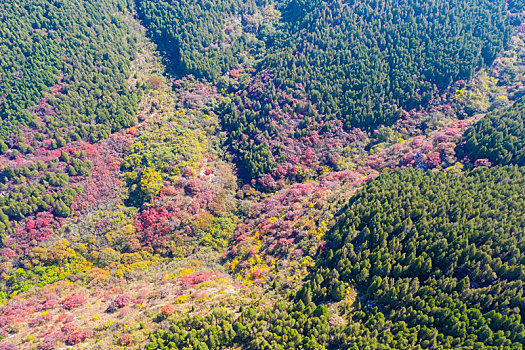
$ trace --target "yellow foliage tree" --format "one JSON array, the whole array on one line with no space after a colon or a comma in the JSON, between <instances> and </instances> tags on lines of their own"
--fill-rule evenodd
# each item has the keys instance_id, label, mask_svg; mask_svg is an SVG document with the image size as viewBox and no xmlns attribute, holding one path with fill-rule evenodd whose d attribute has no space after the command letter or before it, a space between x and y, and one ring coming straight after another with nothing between
<instances>
[{"instance_id":1,"label":"yellow foliage tree","mask_svg":"<svg viewBox=\"0 0 525 350\"><path fill-rule=\"evenodd\" d=\"M141 177L140 185L141 191L148 200L153 198L159 194L163 187L163 182L162 175L157 171L150 167L148 167L143 170Z\"/></svg>"}]
</instances>

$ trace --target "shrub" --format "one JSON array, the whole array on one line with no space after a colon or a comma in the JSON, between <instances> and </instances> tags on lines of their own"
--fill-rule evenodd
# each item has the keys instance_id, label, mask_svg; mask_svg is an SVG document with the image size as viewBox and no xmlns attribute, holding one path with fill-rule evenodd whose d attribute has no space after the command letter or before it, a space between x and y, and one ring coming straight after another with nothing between
<instances>
[{"instance_id":1,"label":"shrub","mask_svg":"<svg viewBox=\"0 0 525 350\"><path fill-rule=\"evenodd\" d=\"M62 303L63 307L67 310L71 310L80 306L84 304L87 300L87 296L85 293L81 292L82 293L74 293L65 298Z\"/></svg>"},{"instance_id":2,"label":"shrub","mask_svg":"<svg viewBox=\"0 0 525 350\"><path fill-rule=\"evenodd\" d=\"M57 345L55 340L50 339L46 339L38 348L38 350L53 350L57 349Z\"/></svg>"},{"instance_id":3,"label":"shrub","mask_svg":"<svg viewBox=\"0 0 525 350\"><path fill-rule=\"evenodd\" d=\"M168 305L164 305L161 309L161 313L164 317L168 317L172 315L175 311L175 306L171 304L166 304Z\"/></svg>"},{"instance_id":4,"label":"shrub","mask_svg":"<svg viewBox=\"0 0 525 350\"><path fill-rule=\"evenodd\" d=\"M77 330L69 335L66 340L66 344L69 345L74 345L84 341L85 340L93 335L93 331L91 330Z\"/></svg>"},{"instance_id":5,"label":"shrub","mask_svg":"<svg viewBox=\"0 0 525 350\"><path fill-rule=\"evenodd\" d=\"M2 343L4 344L0 344L0 350L16 350L16 346L14 344L10 343Z\"/></svg>"},{"instance_id":6,"label":"shrub","mask_svg":"<svg viewBox=\"0 0 525 350\"><path fill-rule=\"evenodd\" d=\"M131 300L129 296L123 295L119 295L111 302L106 311L107 312L114 312L119 309L129 304Z\"/></svg>"},{"instance_id":7,"label":"shrub","mask_svg":"<svg viewBox=\"0 0 525 350\"><path fill-rule=\"evenodd\" d=\"M127 346L131 344L132 343L132 339L131 334L127 333L123 333L119 338L119 342L118 340L119 345L123 346Z\"/></svg>"}]
</instances>

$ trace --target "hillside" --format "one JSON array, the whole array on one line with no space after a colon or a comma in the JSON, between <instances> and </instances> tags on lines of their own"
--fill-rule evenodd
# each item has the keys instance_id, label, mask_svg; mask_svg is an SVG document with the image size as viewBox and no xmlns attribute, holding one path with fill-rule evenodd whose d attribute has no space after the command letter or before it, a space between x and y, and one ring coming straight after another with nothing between
<instances>
[{"instance_id":1,"label":"hillside","mask_svg":"<svg viewBox=\"0 0 525 350\"><path fill-rule=\"evenodd\" d=\"M500 164L504 165L511 164L525 165L525 128L524 124L525 116L525 97L523 97L512 106L505 109L496 111L487 115L469 129L468 129L458 150L460 156L464 155L469 157L474 160L486 159L493 164Z\"/></svg>"},{"instance_id":2,"label":"hillside","mask_svg":"<svg viewBox=\"0 0 525 350\"><path fill-rule=\"evenodd\" d=\"M525 340L522 305L524 203L523 120L525 65L525 25L520 22L520 2L475 0L390 1L214 0L4 1L0 11L0 143L0 350L25 349L413 349L521 349Z\"/></svg>"},{"instance_id":3,"label":"hillside","mask_svg":"<svg viewBox=\"0 0 525 350\"><path fill-rule=\"evenodd\" d=\"M524 173L522 167L482 168L460 174L426 173L415 170L398 171L385 174L367 184L342 210L337 224L329 235L329 243L312 275L312 280L299 294L309 294L316 301L332 300L337 301L344 297L344 289L350 284L357 287L362 296L354 316L363 322L381 312L392 324L392 337L400 338L397 332L407 326L414 343L397 347L420 345L424 347L439 348L463 348L475 343L482 347L520 347L524 340L522 319L523 267L521 255L525 214L523 203Z\"/></svg>"},{"instance_id":4,"label":"hillside","mask_svg":"<svg viewBox=\"0 0 525 350\"><path fill-rule=\"evenodd\" d=\"M192 74L212 82L231 94L218 109L224 128L229 134L228 143L238 162L241 177L248 180L270 173L279 165L298 164L309 166L309 160L334 151L329 147L313 151L311 138L331 139L335 130L342 143L353 136L353 128L358 127L370 130L380 125L389 126L399 119L403 111L425 106L455 81L472 78L475 71L484 64L490 65L509 40L510 31L504 13L504 2L477 1L473 7L469 1L382 2L370 1L349 3L312 1L241 2L229 1L188 6L182 3L144 1L139 1L140 11L153 39L160 47L169 46L167 55L177 74ZM192 21L190 30L180 23L198 17L198 22ZM330 165L330 159L319 159L320 165Z\"/></svg>"},{"instance_id":5,"label":"hillside","mask_svg":"<svg viewBox=\"0 0 525 350\"><path fill-rule=\"evenodd\" d=\"M31 149L45 141L56 143L54 148L63 147L65 143L87 137L95 141L125 127L135 125L139 90L126 84L130 74L130 63L135 54L136 35L123 17L133 5L126 1L100 1L96 6L89 1L49 1L6 1L1 6L2 33L0 37L2 54L0 95L1 139L8 147L24 153L32 153Z\"/></svg>"},{"instance_id":6,"label":"hillside","mask_svg":"<svg viewBox=\"0 0 525 350\"><path fill-rule=\"evenodd\" d=\"M328 235L328 245L321 250L318 262L306 284L297 294L293 304L276 303L272 309L240 307L236 313L217 310L205 317L192 317L174 321L169 330L161 330L154 335L148 349L175 348L235 348L241 346L249 349L324 348L350 349L370 346L383 349L430 348L434 349L467 348L474 346L481 349L502 348L520 348L525 340L524 326L522 322L523 269L521 249L524 220L524 172L522 168L508 167L499 169L481 169L463 174L424 173L414 169L387 173L368 183L341 209L338 222ZM354 285L358 291L357 301L348 292ZM506 213L494 211L495 206L509 208Z\"/></svg>"}]
</instances>

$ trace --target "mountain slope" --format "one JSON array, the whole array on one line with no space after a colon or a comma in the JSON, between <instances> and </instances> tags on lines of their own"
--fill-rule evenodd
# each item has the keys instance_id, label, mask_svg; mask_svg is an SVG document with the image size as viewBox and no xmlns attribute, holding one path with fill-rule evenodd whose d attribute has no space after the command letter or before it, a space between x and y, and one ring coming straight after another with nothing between
<instances>
[{"instance_id":1,"label":"mountain slope","mask_svg":"<svg viewBox=\"0 0 525 350\"><path fill-rule=\"evenodd\" d=\"M298 295L303 296L307 294L317 301L344 299L344 290L348 284L355 285L363 295L354 317L366 323L370 315L381 313L395 325L391 331L395 336L397 330L408 327L417 344L425 348L466 348L475 344L482 348L521 347L525 341L523 318L523 280L525 276L523 262L523 228L525 224L524 168L515 167L483 168L460 174L433 173L416 170L401 170L385 174L367 184L342 210L338 223L329 235L329 244L312 275L312 279Z\"/></svg>"},{"instance_id":2,"label":"mountain slope","mask_svg":"<svg viewBox=\"0 0 525 350\"><path fill-rule=\"evenodd\" d=\"M67 141L90 137L93 141L106 137L112 132L135 124L139 91L128 86L127 80L130 74L129 65L134 56L136 37L122 16L133 6L127 1L100 1L95 4L88 1L8 1L1 4L0 19L3 24L0 34L1 65L0 72L0 139L12 149L17 149L24 153L30 152L29 147L35 147L32 143L39 144L45 139L53 140L61 146ZM20 141L19 137L24 137L26 141Z\"/></svg>"},{"instance_id":3,"label":"mountain slope","mask_svg":"<svg viewBox=\"0 0 525 350\"><path fill-rule=\"evenodd\" d=\"M523 347L523 238L524 176L520 163L503 167L493 160L477 159L474 138L495 156L521 154L520 122L525 68L525 31L512 2L479 0L385 1L222 0L214 1L87 0L47 1L2 3L0 37L0 185L0 349L114 348L255 349L494 349Z\"/></svg>"},{"instance_id":4,"label":"mountain slope","mask_svg":"<svg viewBox=\"0 0 525 350\"><path fill-rule=\"evenodd\" d=\"M513 106L497 111L489 113L469 129L465 134L461 144L458 147L458 154L460 157L467 156L474 160L483 159L487 159L493 164L498 164L505 165L510 164L525 165L525 97L521 97Z\"/></svg>"},{"instance_id":5,"label":"mountain slope","mask_svg":"<svg viewBox=\"0 0 525 350\"><path fill-rule=\"evenodd\" d=\"M331 139L334 132L344 135L342 142L353 136L344 134L356 127L371 131L382 125L391 125L401 117L402 111L426 106L455 81L471 78L480 67L491 64L495 57L506 45L511 35L503 1L469 1L381 2L371 1L343 3L335 1L301 1L249 2L245 5L232 1L187 6L183 3L141 1L139 3L142 16L154 41L169 51L167 57L178 74L192 74L208 80L232 93L216 111L222 116L223 127L229 134L228 142L237 160L241 177L247 181L272 172L279 164L296 163L302 157L308 158L308 138ZM288 143L298 143L303 150L298 156L286 148ZM322 165L330 165L329 161L323 158ZM317 157L327 152L324 148Z\"/></svg>"}]
</instances>

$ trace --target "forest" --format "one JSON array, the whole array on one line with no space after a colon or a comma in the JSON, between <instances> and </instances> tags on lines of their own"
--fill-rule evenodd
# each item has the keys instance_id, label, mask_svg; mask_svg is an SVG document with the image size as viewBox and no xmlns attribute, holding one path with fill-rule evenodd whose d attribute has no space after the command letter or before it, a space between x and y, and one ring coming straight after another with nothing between
<instances>
[{"instance_id":1,"label":"forest","mask_svg":"<svg viewBox=\"0 0 525 350\"><path fill-rule=\"evenodd\" d=\"M86 1L28 1L24 2L8 1L1 4L0 19L4 25L0 29L0 153L3 157L0 166L0 185L5 194L0 199L0 247L7 247L12 240L16 240L23 257L30 247L52 236L60 220L72 216L75 198L83 192L81 179L90 178L93 165L86 152L72 143L86 141L95 142L109 137L111 133L136 124L138 104L143 87L129 85L131 59L136 55L136 34L124 15L134 4L124 1L103 1L96 4ZM28 232L18 232L22 226L28 227Z\"/></svg>"},{"instance_id":2,"label":"forest","mask_svg":"<svg viewBox=\"0 0 525 350\"><path fill-rule=\"evenodd\" d=\"M462 174L432 173L414 169L386 173L364 186L340 211L336 225L328 234L328 244L320 250L316 265L304 285L289 302L276 303L272 309L241 309L235 314L215 311L204 318L196 317L174 321L168 331L164 330L154 335L149 349L200 349L227 348L244 345L248 349L359 349L367 346L375 348L396 349L417 347L436 349L466 349L474 346L481 349L511 348L520 349L525 341L525 328L523 322L523 286L525 275L523 264L523 228L525 224L524 168L510 166L491 169L484 167ZM360 295L353 306L344 303L349 286L356 286ZM338 323L327 307L332 302L344 302L337 305Z\"/></svg>"},{"instance_id":3,"label":"forest","mask_svg":"<svg viewBox=\"0 0 525 350\"><path fill-rule=\"evenodd\" d=\"M392 321L414 329L418 326L420 339L428 347L454 348L476 343L487 347L516 346L524 342L522 304L524 272L521 253L523 241L524 212L523 197L524 175L523 168L509 167L489 169L482 167L464 174L423 173L417 170L398 171L385 174L365 186L343 209L338 222L330 234L330 242L302 293L311 294L314 301L341 299L340 287L348 283L354 284L363 291L362 307L383 313Z\"/></svg>"},{"instance_id":4,"label":"forest","mask_svg":"<svg viewBox=\"0 0 525 350\"><path fill-rule=\"evenodd\" d=\"M525 165L525 97L523 97L512 106L505 109L492 112L485 116L477 123L467 130L462 141L458 147L458 154L461 156L467 156L474 160L481 159L487 159L493 164L503 165L516 164L521 166Z\"/></svg>"},{"instance_id":5,"label":"forest","mask_svg":"<svg viewBox=\"0 0 525 350\"><path fill-rule=\"evenodd\" d=\"M376 1L294 0L99 0L21 0L0 3L0 183L0 350L111 349L523 349L525 342L524 305L525 149L525 10L521 1L485 0Z\"/></svg>"},{"instance_id":6,"label":"forest","mask_svg":"<svg viewBox=\"0 0 525 350\"><path fill-rule=\"evenodd\" d=\"M0 36L0 119L0 140L11 149L26 153L49 140L51 148L62 147L66 142L88 138L94 141L107 137L110 133L135 124L139 90L129 86L127 80L130 74L129 66L134 54L134 33L121 14L133 5L128 1L101 1L96 4L86 1L43 1L5 1L0 6L0 20L3 24ZM31 136L24 135L23 131Z\"/></svg>"},{"instance_id":7,"label":"forest","mask_svg":"<svg viewBox=\"0 0 525 350\"><path fill-rule=\"evenodd\" d=\"M346 130L356 127L373 129L381 125L389 126L400 118L401 111L425 106L455 81L469 79L482 65L490 65L509 40L510 28L505 13L505 1L477 1L475 5L463 0L411 2L397 1L388 2L372 1L345 3L334 1L285 1L249 3L244 7L234 2L189 6L181 3L144 1L138 1L154 41L170 47L167 57L175 57L175 66L180 73L190 73L222 86L234 96L219 107L224 127L229 133L229 144L238 161L242 176L249 180L270 172L276 165L290 160L278 145L270 147L271 139L302 138L316 131L322 134L330 129L329 121L338 119ZM198 18L208 24L192 26L192 36L177 23L187 18ZM297 127L290 135L285 128L291 120L297 120ZM253 62L247 59L248 54L253 57Z\"/></svg>"}]
</instances>

